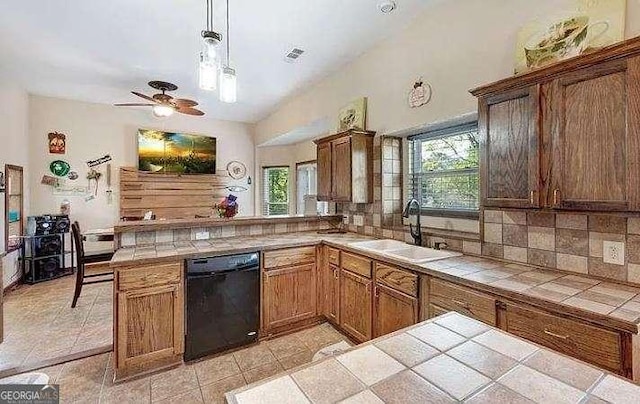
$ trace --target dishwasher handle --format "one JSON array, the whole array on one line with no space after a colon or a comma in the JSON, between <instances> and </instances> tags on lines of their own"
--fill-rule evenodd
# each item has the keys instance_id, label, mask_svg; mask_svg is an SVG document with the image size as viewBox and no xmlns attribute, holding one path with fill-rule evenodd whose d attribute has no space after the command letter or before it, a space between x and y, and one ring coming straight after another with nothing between
<instances>
[{"instance_id":1,"label":"dishwasher handle","mask_svg":"<svg viewBox=\"0 0 640 404\"><path fill-rule=\"evenodd\" d=\"M257 271L260 267L253 265L249 265L251 266L239 267L230 269L222 270L217 270L198 272L187 273L187 278L191 279L207 277L223 276L231 273L244 272Z\"/></svg>"}]
</instances>

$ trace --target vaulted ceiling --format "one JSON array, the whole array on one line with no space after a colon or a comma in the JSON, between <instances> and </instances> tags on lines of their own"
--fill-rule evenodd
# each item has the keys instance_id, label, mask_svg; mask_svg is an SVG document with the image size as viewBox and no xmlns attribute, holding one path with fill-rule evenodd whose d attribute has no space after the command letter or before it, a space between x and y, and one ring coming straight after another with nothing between
<instances>
[{"instance_id":1,"label":"vaulted ceiling","mask_svg":"<svg viewBox=\"0 0 640 404\"><path fill-rule=\"evenodd\" d=\"M231 65L237 69L239 103L230 105L218 102L216 94L199 90L197 84L197 56L200 49L200 32L205 26L205 0L94 0L34 1L0 0L0 79L16 80L31 93L49 96L104 103L140 101L130 94L130 90L152 92L145 84L150 80L159 79L174 82L179 86L178 96L198 99L209 118L254 122L264 117L287 97L336 70L378 42L400 30L419 12L425 8L429 0L396 0L398 8L391 14L382 14L378 9L378 0L230 0L231 30ZM224 0L215 0L215 31L224 32ZM284 55L293 47L303 48L306 52L295 64L284 62Z\"/></svg>"}]
</instances>

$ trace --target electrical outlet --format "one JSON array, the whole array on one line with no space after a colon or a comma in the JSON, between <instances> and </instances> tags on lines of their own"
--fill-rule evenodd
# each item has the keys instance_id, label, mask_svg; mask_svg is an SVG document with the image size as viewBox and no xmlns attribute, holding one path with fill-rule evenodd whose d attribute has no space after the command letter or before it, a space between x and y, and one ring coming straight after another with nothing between
<instances>
[{"instance_id":1,"label":"electrical outlet","mask_svg":"<svg viewBox=\"0 0 640 404\"><path fill-rule=\"evenodd\" d=\"M207 231L199 231L201 232L196 232L195 237L196 240L205 240L209 239L210 233Z\"/></svg>"},{"instance_id":2,"label":"electrical outlet","mask_svg":"<svg viewBox=\"0 0 640 404\"><path fill-rule=\"evenodd\" d=\"M603 241L603 259L604 263L608 263L618 265L624 265L625 261L625 243L623 242Z\"/></svg>"}]
</instances>

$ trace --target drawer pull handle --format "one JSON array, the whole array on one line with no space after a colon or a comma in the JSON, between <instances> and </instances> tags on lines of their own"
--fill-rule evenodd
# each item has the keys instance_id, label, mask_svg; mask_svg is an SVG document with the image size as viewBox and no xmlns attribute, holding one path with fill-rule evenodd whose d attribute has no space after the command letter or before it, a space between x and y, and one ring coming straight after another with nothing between
<instances>
[{"instance_id":1,"label":"drawer pull handle","mask_svg":"<svg viewBox=\"0 0 640 404\"><path fill-rule=\"evenodd\" d=\"M530 204L533 205L535 204L535 192L536 191L532 190L530 192Z\"/></svg>"},{"instance_id":2,"label":"drawer pull handle","mask_svg":"<svg viewBox=\"0 0 640 404\"><path fill-rule=\"evenodd\" d=\"M565 340L569 339L569 335L564 335L558 334L548 330L549 329L545 329L544 332L546 334L559 339Z\"/></svg>"},{"instance_id":3,"label":"drawer pull handle","mask_svg":"<svg viewBox=\"0 0 640 404\"><path fill-rule=\"evenodd\" d=\"M466 309L469 309L469 304L467 302L455 299L452 299L453 303L462 307Z\"/></svg>"},{"instance_id":4,"label":"drawer pull handle","mask_svg":"<svg viewBox=\"0 0 640 404\"><path fill-rule=\"evenodd\" d=\"M560 204L560 191L559 189L555 189L553 193L553 204L556 206Z\"/></svg>"}]
</instances>

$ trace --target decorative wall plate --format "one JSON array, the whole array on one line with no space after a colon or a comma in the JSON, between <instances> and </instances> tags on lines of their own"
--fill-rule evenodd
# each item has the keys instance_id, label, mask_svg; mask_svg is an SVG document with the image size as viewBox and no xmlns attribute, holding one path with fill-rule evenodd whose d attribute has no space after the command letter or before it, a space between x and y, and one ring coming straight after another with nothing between
<instances>
[{"instance_id":1,"label":"decorative wall plate","mask_svg":"<svg viewBox=\"0 0 640 404\"><path fill-rule=\"evenodd\" d=\"M52 162L51 162L49 167L51 172L55 175L59 177L61 177L65 176L69 173L70 169L70 165L66 161L60 160L56 160Z\"/></svg>"},{"instance_id":2,"label":"decorative wall plate","mask_svg":"<svg viewBox=\"0 0 640 404\"><path fill-rule=\"evenodd\" d=\"M232 161L227 164L227 171L230 177L236 180L243 179L246 175L247 170L245 165L242 163L238 161Z\"/></svg>"},{"instance_id":3,"label":"decorative wall plate","mask_svg":"<svg viewBox=\"0 0 640 404\"><path fill-rule=\"evenodd\" d=\"M419 107L426 104L430 101L432 93L431 87L428 83L424 83L423 79L420 79L414 83L413 88L409 93L408 98L408 102L410 107L414 108Z\"/></svg>"}]
</instances>

